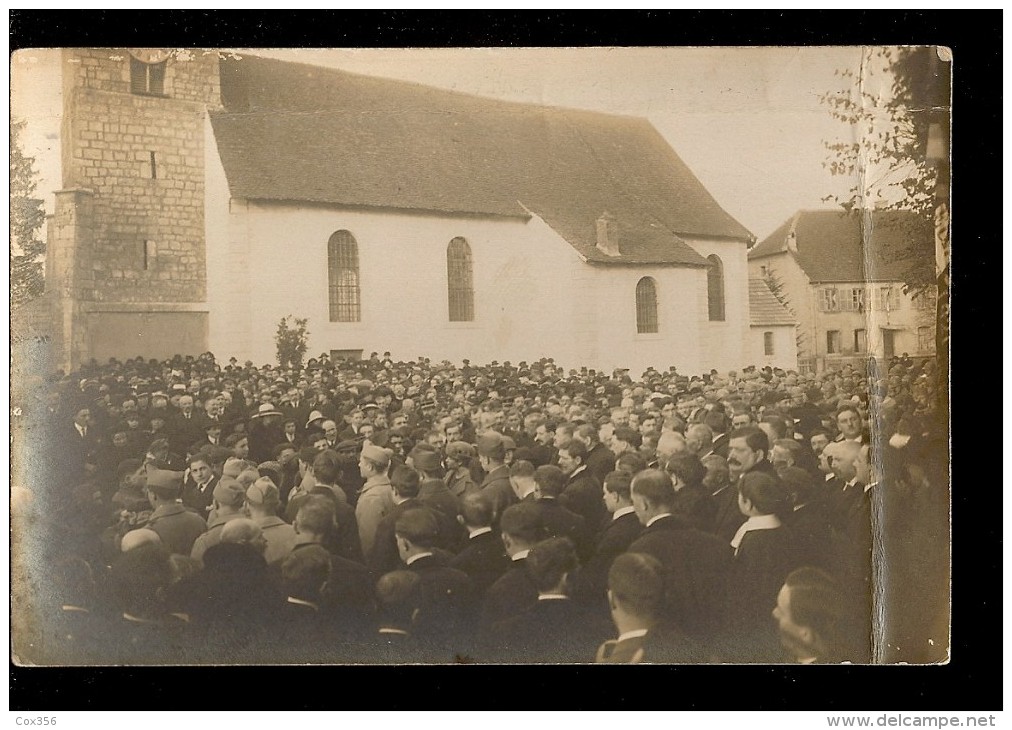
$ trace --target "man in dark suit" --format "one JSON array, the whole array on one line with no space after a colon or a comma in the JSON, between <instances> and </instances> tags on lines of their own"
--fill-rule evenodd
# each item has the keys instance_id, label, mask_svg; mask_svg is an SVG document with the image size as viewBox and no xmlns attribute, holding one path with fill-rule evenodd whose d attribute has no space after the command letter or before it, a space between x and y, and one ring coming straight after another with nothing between
<instances>
[{"instance_id":1,"label":"man in dark suit","mask_svg":"<svg viewBox=\"0 0 1012 730\"><path fill-rule=\"evenodd\" d=\"M442 651L444 661L452 661L455 657L471 654L472 644L474 593L470 579L462 571L449 567L447 559L436 555L435 547L438 536L438 523L431 511L426 508L407 510L396 520L395 533L399 555L408 570L418 574L421 579L421 599L415 628L420 640L429 644L437 654Z\"/></svg>"},{"instance_id":2,"label":"man in dark suit","mask_svg":"<svg viewBox=\"0 0 1012 730\"><path fill-rule=\"evenodd\" d=\"M732 551L729 544L710 534L699 531L672 514L675 492L669 474L659 470L647 470L635 476L630 487L634 509L645 530L630 546L628 552L650 554L664 566L666 582L666 619L692 637L709 638L718 635L725 625L725 586L732 559Z\"/></svg>"},{"instance_id":3,"label":"man in dark suit","mask_svg":"<svg viewBox=\"0 0 1012 730\"><path fill-rule=\"evenodd\" d=\"M703 485L705 470L700 459L694 454L688 453L675 455L668 460L666 470L671 477L676 493L673 513L686 519L692 526L704 531L712 531L716 510Z\"/></svg>"},{"instance_id":4,"label":"man in dark suit","mask_svg":"<svg viewBox=\"0 0 1012 730\"><path fill-rule=\"evenodd\" d=\"M360 407L354 407L345 419L347 425L345 429L338 434L336 423L334 429L334 439L335 445L337 440L356 440L365 421L364 413ZM325 431L329 441L332 437L327 431L325 423Z\"/></svg>"},{"instance_id":5,"label":"man in dark suit","mask_svg":"<svg viewBox=\"0 0 1012 730\"><path fill-rule=\"evenodd\" d=\"M709 427L712 434L712 442L710 446L711 451L726 459L728 455L728 450L729 442L727 433L730 425L727 415L721 411L715 409L707 414L704 420L704 424Z\"/></svg>"},{"instance_id":6,"label":"man in dark suit","mask_svg":"<svg viewBox=\"0 0 1012 730\"><path fill-rule=\"evenodd\" d=\"M477 448L479 462L486 475L480 486L480 491L489 495L492 500L495 510L494 524L498 524L506 508L517 501L509 479L509 467L505 465L505 444L501 435L493 431L488 431L478 439Z\"/></svg>"},{"instance_id":7,"label":"man in dark suit","mask_svg":"<svg viewBox=\"0 0 1012 730\"><path fill-rule=\"evenodd\" d=\"M861 651L854 648L862 644L846 631L851 623L847 614L848 601L845 592L834 578L822 571L811 567L802 567L789 574L777 597L777 603L772 615L778 626L781 643L792 661L805 664L816 663L838 663L844 661L861 661Z\"/></svg>"},{"instance_id":8,"label":"man in dark suit","mask_svg":"<svg viewBox=\"0 0 1012 730\"><path fill-rule=\"evenodd\" d=\"M601 485L589 471L585 461L587 457L587 449L583 442L573 439L569 439L560 443L558 456L559 467L567 477L564 490L559 498L562 505L583 517L592 530L597 530L604 521L605 511L601 495Z\"/></svg>"},{"instance_id":9,"label":"man in dark suit","mask_svg":"<svg viewBox=\"0 0 1012 730\"><path fill-rule=\"evenodd\" d=\"M835 478L827 483L826 506L830 522L836 532L840 534L846 533L851 519L856 509L859 509L864 493L864 485L859 482L855 465L863 445L858 441L844 440L830 443L823 452Z\"/></svg>"},{"instance_id":10,"label":"man in dark suit","mask_svg":"<svg viewBox=\"0 0 1012 730\"><path fill-rule=\"evenodd\" d=\"M546 465L537 468L534 475L535 489L534 505L541 511L541 518L549 537L565 537L570 539L577 551L578 557L582 560L589 558L592 548L592 532L583 516L572 511L563 505L560 498L565 487L566 477L558 466Z\"/></svg>"},{"instance_id":11,"label":"man in dark suit","mask_svg":"<svg viewBox=\"0 0 1012 730\"><path fill-rule=\"evenodd\" d=\"M539 465L555 463L557 456L557 452L554 447L556 425L553 421L542 420L536 427L534 436L535 446L534 445L531 461Z\"/></svg>"},{"instance_id":12,"label":"man in dark suit","mask_svg":"<svg viewBox=\"0 0 1012 730\"><path fill-rule=\"evenodd\" d=\"M487 630L500 621L519 614L530 608L537 599L537 590L527 574L525 561L532 546L543 539L546 533L541 517L541 511L533 504L525 502L509 507L503 514L500 525L501 535L506 552L510 559L510 567L486 592L481 611L481 627Z\"/></svg>"},{"instance_id":13,"label":"man in dark suit","mask_svg":"<svg viewBox=\"0 0 1012 730\"><path fill-rule=\"evenodd\" d=\"M311 496L303 502L296 515L293 527L296 533L293 553L312 545L322 545L331 555L331 566L329 578L323 592L323 603L320 609L332 615L335 621L352 633L362 627L372 612L372 581L367 568L358 562L343 557L334 550L332 536L335 521L333 500L324 496Z\"/></svg>"},{"instance_id":14,"label":"man in dark suit","mask_svg":"<svg viewBox=\"0 0 1012 730\"><path fill-rule=\"evenodd\" d=\"M390 664L421 663L441 657L428 657L414 632L414 619L418 612L421 598L421 579L418 574L407 570L398 570L384 575L376 583L376 593L378 608L376 630L357 660L373 663Z\"/></svg>"},{"instance_id":15,"label":"man in dark suit","mask_svg":"<svg viewBox=\"0 0 1012 730\"><path fill-rule=\"evenodd\" d=\"M273 623L277 638L276 646L277 656L280 661L308 662L318 657L320 648L334 645L344 627L337 623L333 614L322 609L323 603L322 589L329 580L331 565L329 553L320 545L305 545L299 550L291 553L281 565L281 587L286 596L286 601Z\"/></svg>"},{"instance_id":16,"label":"man in dark suit","mask_svg":"<svg viewBox=\"0 0 1012 730\"><path fill-rule=\"evenodd\" d=\"M738 508L738 488L742 475L752 471L757 471L778 479L776 469L769 460L770 447L768 435L756 426L746 426L735 429L729 436L727 464L731 484L727 487L711 492L711 501L715 503L714 524L714 533L728 543L746 518Z\"/></svg>"},{"instance_id":17,"label":"man in dark suit","mask_svg":"<svg viewBox=\"0 0 1012 730\"><path fill-rule=\"evenodd\" d=\"M619 664L652 663L699 663L707 660L699 645L673 628L662 623L664 599L664 570L660 563L650 555L639 553L629 553L617 556L608 573L607 598L612 620L618 633L618 638L604 642L599 648L595 659L597 663Z\"/></svg>"},{"instance_id":18,"label":"man in dark suit","mask_svg":"<svg viewBox=\"0 0 1012 730\"><path fill-rule=\"evenodd\" d=\"M300 457L304 455L313 459L309 471L315 481L314 486L308 491L291 498L286 509L286 516L293 520L305 502L315 496L325 497L332 503L334 511L334 526L328 533L324 544L331 552L357 562L366 562L362 553L360 535L354 509L348 503L344 491L335 483L341 467L336 452L328 450L313 455L313 449L304 449Z\"/></svg>"},{"instance_id":19,"label":"man in dark suit","mask_svg":"<svg viewBox=\"0 0 1012 730\"><path fill-rule=\"evenodd\" d=\"M869 436L864 426L863 419L856 406L848 403L838 409L836 419L839 432L835 442L851 441L860 444L869 444Z\"/></svg>"},{"instance_id":20,"label":"man in dark suit","mask_svg":"<svg viewBox=\"0 0 1012 730\"><path fill-rule=\"evenodd\" d=\"M184 505L192 510L206 520L212 505L214 490L220 480L220 476L214 474L211 468L207 454L202 451L191 457L189 465L190 470L183 489L182 500Z\"/></svg>"},{"instance_id":21,"label":"man in dark suit","mask_svg":"<svg viewBox=\"0 0 1012 730\"><path fill-rule=\"evenodd\" d=\"M292 420L296 425L296 431L301 432L308 418L310 411L310 407L308 401L303 397L298 388L288 388L286 401L282 401L280 409L286 420Z\"/></svg>"},{"instance_id":22,"label":"man in dark suit","mask_svg":"<svg viewBox=\"0 0 1012 730\"><path fill-rule=\"evenodd\" d=\"M64 431L66 435L55 454L56 460L62 466L60 480L66 483L77 482L84 478L86 471L86 464L96 464L99 441L96 429L92 422L90 408L82 407L75 412L73 423Z\"/></svg>"},{"instance_id":23,"label":"man in dark suit","mask_svg":"<svg viewBox=\"0 0 1012 730\"><path fill-rule=\"evenodd\" d=\"M779 478L775 468L769 460L770 454L770 443L767 434L757 427L745 427L732 432L729 437L728 464L731 470L733 480L735 471L740 475L754 471L764 473L775 480Z\"/></svg>"},{"instance_id":24,"label":"man in dark suit","mask_svg":"<svg viewBox=\"0 0 1012 730\"><path fill-rule=\"evenodd\" d=\"M630 491L632 476L626 472L615 471L606 476L603 491L603 501L611 518L597 536L594 549L589 559L584 562L574 581L574 596L591 603L603 610L607 608L606 595L609 571L613 561L621 554L625 553L641 532L642 528L632 503Z\"/></svg>"},{"instance_id":25,"label":"man in dark suit","mask_svg":"<svg viewBox=\"0 0 1012 730\"><path fill-rule=\"evenodd\" d=\"M170 447L177 453L184 454L188 446L200 440L206 440L202 419L194 410L194 404L192 395L186 394L179 398L179 410L172 419L171 423L166 425L170 435Z\"/></svg>"},{"instance_id":26,"label":"man in dark suit","mask_svg":"<svg viewBox=\"0 0 1012 730\"><path fill-rule=\"evenodd\" d=\"M565 538L551 538L532 546L527 560L529 576L537 591L537 599L527 611L498 623L493 629L496 645L493 653L503 661L514 663L590 663L593 659L596 648L608 634L607 623L589 614L568 596L568 576L578 568L578 560L572 542Z\"/></svg>"},{"instance_id":27,"label":"man in dark suit","mask_svg":"<svg viewBox=\"0 0 1012 730\"><path fill-rule=\"evenodd\" d=\"M792 510L785 515L784 524L790 532L796 556L795 564L816 567L830 572L833 568L830 551L831 541L831 530L824 503L817 495L814 478L809 472L798 467L786 467L780 470L781 479L791 495Z\"/></svg>"},{"instance_id":28,"label":"man in dark suit","mask_svg":"<svg viewBox=\"0 0 1012 730\"><path fill-rule=\"evenodd\" d=\"M425 508L418 498L420 482L419 476L415 470L403 465L395 468L390 479L393 492L393 506L389 512L382 517L377 527L372 552L367 558L367 565L376 577L401 568L400 560L395 533L395 525L400 516L410 509Z\"/></svg>"},{"instance_id":29,"label":"man in dark suit","mask_svg":"<svg viewBox=\"0 0 1012 730\"><path fill-rule=\"evenodd\" d=\"M450 561L450 566L467 574L471 580L477 596L482 598L488 589L507 571L511 562L507 554L500 535L496 534L492 528L493 507L490 498L486 495L476 492L463 496L460 520L469 534L464 549Z\"/></svg>"},{"instance_id":30,"label":"man in dark suit","mask_svg":"<svg viewBox=\"0 0 1012 730\"><path fill-rule=\"evenodd\" d=\"M588 471L599 483L603 483L605 476L614 470L615 460L615 455L608 447L600 442L598 428L593 424L582 424L574 431L574 438L584 443L587 448L586 464Z\"/></svg>"}]
</instances>

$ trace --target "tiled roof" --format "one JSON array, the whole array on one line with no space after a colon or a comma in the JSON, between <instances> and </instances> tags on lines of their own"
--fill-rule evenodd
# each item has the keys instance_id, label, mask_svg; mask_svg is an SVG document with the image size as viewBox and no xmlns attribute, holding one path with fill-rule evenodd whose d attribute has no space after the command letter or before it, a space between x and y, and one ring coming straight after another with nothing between
<instances>
[{"instance_id":1,"label":"tiled roof","mask_svg":"<svg viewBox=\"0 0 1012 730\"><path fill-rule=\"evenodd\" d=\"M336 70L247 56L221 60L221 92L224 109L210 114L216 140L232 196L256 200L293 201L464 214L520 217L539 216L587 259L596 262L708 265L681 237L720 237L748 241L750 233L725 212L655 129L644 119L500 101ZM618 222L620 257L609 257L596 248L596 220L606 211Z\"/></svg>"},{"instance_id":2,"label":"tiled roof","mask_svg":"<svg viewBox=\"0 0 1012 730\"><path fill-rule=\"evenodd\" d=\"M749 287L750 324L757 326L796 325L796 319L777 298L764 280L757 278L749 278Z\"/></svg>"},{"instance_id":3,"label":"tiled roof","mask_svg":"<svg viewBox=\"0 0 1012 730\"><path fill-rule=\"evenodd\" d=\"M934 232L931 223L911 212L877 210L869 215L849 214L841 210L809 210L799 212L749 251L748 258L752 260L789 251L788 240L793 233L797 248L795 258L812 282L907 281L917 277L919 268L934 265Z\"/></svg>"}]
</instances>

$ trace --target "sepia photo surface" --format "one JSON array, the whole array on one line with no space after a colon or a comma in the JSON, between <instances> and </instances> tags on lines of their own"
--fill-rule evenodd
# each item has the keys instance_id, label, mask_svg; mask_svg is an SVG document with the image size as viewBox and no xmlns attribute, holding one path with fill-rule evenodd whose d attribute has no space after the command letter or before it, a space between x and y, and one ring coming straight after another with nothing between
<instances>
[{"instance_id":1,"label":"sepia photo surface","mask_svg":"<svg viewBox=\"0 0 1012 730\"><path fill-rule=\"evenodd\" d=\"M949 657L948 313L950 53L943 47L311 49L58 48L20 50L11 57L12 660L19 665L702 663L944 663Z\"/></svg>"}]
</instances>

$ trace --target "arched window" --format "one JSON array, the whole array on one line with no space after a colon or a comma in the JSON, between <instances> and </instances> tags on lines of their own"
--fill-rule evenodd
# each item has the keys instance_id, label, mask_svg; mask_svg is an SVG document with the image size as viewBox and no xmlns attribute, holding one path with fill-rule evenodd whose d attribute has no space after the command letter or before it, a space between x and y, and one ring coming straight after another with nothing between
<instances>
[{"instance_id":1,"label":"arched window","mask_svg":"<svg viewBox=\"0 0 1012 730\"><path fill-rule=\"evenodd\" d=\"M448 296L449 316L449 322L466 322L475 320L474 309L473 266L471 248L463 237L454 237L449 244L447 250Z\"/></svg>"},{"instance_id":2,"label":"arched window","mask_svg":"<svg viewBox=\"0 0 1012 730\"><path fill-rule=\"evenodd\" d=\"M656 282L650 277L643 277L638 283L636 289L636 307L637 333L658 333L658 324Z\"/></svg>"},{"instance_id":3,"label":"arched window","mask_svg":"<svg viewBox=\"0 0 1012 730\"><path fill-rule=\"evenodd\" d=\"M345 230L334 232L328 243L328 281L330 322L361 322L358 245L351 233Z\"/></svg>"},{"instance_id":4,"label":"arched window","mask_svg":"<svg viewBox=\"0 0 1012 730\"><path fill-rule=\"evenodd\" d=\"M707 272L707 285L709 316L709 321L725 321L724 282L723 267L719 256L711 255L707 258L710 263Z\"/></svg>"}]
</instances>

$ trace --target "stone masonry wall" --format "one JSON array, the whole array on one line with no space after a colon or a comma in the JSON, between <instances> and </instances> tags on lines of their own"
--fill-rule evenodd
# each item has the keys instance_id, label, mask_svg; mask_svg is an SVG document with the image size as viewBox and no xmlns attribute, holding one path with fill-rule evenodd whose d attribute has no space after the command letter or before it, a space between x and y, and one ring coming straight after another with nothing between
<instances>
[{"instance_id":1,"label":"stone masonry wall","mask_svg":"<svg viewBox=\"0 0 1012 730\"><path fill-rule=\"evenodd\" d=\"M207 107L219 104L217 54L192 51L170 55L167 62L163 96L135 94L130 91L130 53L121 49L74 49L65 51L64 188L87 188L95 193L89 272L77 280L77 301L134 303L201 302L206 299L204 220L204 123ZM154 251L145 257L145 240L154 241Z\"/></svg>"}]
</instances>

